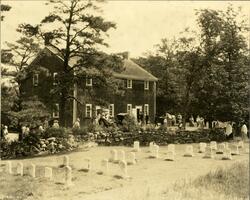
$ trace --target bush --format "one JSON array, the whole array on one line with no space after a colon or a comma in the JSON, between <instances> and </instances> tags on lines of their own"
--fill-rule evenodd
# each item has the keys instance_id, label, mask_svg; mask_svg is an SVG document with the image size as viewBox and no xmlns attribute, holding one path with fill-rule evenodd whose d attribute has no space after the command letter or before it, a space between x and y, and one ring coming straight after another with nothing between
<instances>
[{"instance_id":1,"label":"bush","mask_svg":"<svg viewBox=\"0 0 250 200\"><path fill-rule=\"evenodd\" d=\"M69 129L66 129L61 127L59 128L47 128L43 134L42 133L42 138L46 139L47 138L53 137L60 138L68 138L68 137L71 132Z\"/></svg>"},{"instance_id":2,"label":"bush","mask_svg":"<svg viewBox=\"0 0 250 200\"><path fill-rule=\"evenodd\" d=\"M120 130L124 132L131 132L140 130L140 127L136 124L135 119L134 117L127 115L126 115L122 121L122 125L119 126Z\"/></svg>"}]
</instances>

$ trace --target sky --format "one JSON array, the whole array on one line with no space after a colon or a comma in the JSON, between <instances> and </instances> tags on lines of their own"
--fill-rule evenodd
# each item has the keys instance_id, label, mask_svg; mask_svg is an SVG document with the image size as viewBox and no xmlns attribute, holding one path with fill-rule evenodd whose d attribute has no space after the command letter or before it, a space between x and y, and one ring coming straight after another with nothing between
<instances>
[{"instance_id":1,"label":"sky","mask_svg":"<svg viewBox=\"0 0 250 200\"><path fill-rule=\"evenodd\" d=\"M246 1L165 1L122 1L114 0L112 1L108 1L102 5L103 15L104 19L116 22L117 29L109 31L109 36L106 40L110 47L102 49L108 53L114 53L128 51L131 57L137 57L145 55L146 52L154 50L154 46L160 43L162 38L170 39L177 36L187 27L197 31L195 9L203 9L208 8L225 10L230 2L235 8L242 6L242 14L246 15L246 16L249 21L250 13L250 2ZM21 36L16 31L18 24L25 22L35 24L39 23L42 18L50 12L44 1L25 1L21 0L17 1L10 0L1 2L11 5L12 9L8 12L5 13L5 18L1 25L1 44L2 48L5 46L4 41L13 42Z\"/></svg>"}]
</instances>

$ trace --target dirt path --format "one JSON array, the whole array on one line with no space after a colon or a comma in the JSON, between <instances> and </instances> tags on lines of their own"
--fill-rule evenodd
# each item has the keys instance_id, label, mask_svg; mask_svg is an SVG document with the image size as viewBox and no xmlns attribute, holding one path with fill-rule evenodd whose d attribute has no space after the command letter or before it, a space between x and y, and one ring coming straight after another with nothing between
<instances>
[{"instance_id":1,"label":"dirt path","mask_svg":"<svg viewBox=\"0 0 250 200\"><path fill-rule=\"evenodd\" d=\"M73 180L74 186L68 189L63 189L63 186L57 183L60 177L53 181L57 184L43 184L43 190L47 192L40 199L63 199L76 200L80 199L89 200L106 200L139 199L148 192L152 195L164 191L168 186L181 179L195 178L219 167L227 167L238 161L248 160L249 154L243 153L238 156L234 156L232 161L221 161L221 155L216 155L215 159L202 159L203 154L195 153L194 157L183 157L184 150L186 145L176 145L176 159L174 162L168 161L164 161L165 152L167 151L167 147L160 147L160 159L149 159L148 147L142 148L141 152L137 153L138 162L136 165L128 166L128 173L131 178L127 180L117 179L113 177L119 170L119 166L116 164L110 164L110 173L107 175L99 175L96 173L100 168L100 161L105 158L109 158L111 148L112 149L122 149L127 153L131 151L131 148L125 147L97 147L93 148L88 151L82 151L68 154L73 168ZM45 166L58 167L58 165L62 164L62 156L50 156L46 157L18 160L13 161L13 165L19 161L22 161L26 165L33 163L39 166ZM80 170L86 166L85 158L90 157L92 161L92 172L86 173ZM198 144L193 144L196 153L197 151Z\"/></svg>"}]
</instances>

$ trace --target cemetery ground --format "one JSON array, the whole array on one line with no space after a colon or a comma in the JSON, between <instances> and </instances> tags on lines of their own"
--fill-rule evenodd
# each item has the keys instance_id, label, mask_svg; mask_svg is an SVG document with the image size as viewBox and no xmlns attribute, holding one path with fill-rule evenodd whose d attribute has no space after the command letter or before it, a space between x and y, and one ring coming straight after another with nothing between
<instances>
[{"instance_id":1,"label":"cemetery ground","mask_svg":"<svg viewBox=\"0 0 250 200\"><path fill-rule=\"evenodd\" d=\"M247 141L244 145L244 149L240 149L240 155L233 156L233 160L222 160L222 155L217 153L213 159L203 159L204 153L198 153L198 144L192 144L194 148L194 157L184 157L185 149L188 144L179 144L175 145L175 151L176 153L174 161L165 161L167 146L160 146L159 154L159 158L149 158L150 153L148 153L149 147L141 147L141 151L136 153L136 157L138 161L135 165L128 165L128 178L124 179L114 176L120 173L119 164L109 163L109 172L106 174L99 174L98 172L101 166L101 160L109 158L111 149L124 150L127 156L131 151L132 147L115 146L109 147L104 147L100 146L87 149L81 148L76 152L68 153L69 159L69 164L72 168L72 177L73 185L67 189L63 183L63 166L63 155L56 155L15 160L11 160L13 171L12 176L3 171L6 161L1 161L0 184L0 199L42 199L93 200L114 200L131 199L135 200L182 199L233 199L233 196L244 199L248 199L249 187L249 154L244 151L250 147ZM53 167L53 180L44 179L44 167ZM32 163L36 165L36 177L34 178L26 175L28 166ZM16 167L18 162L22 162L24 166L24 176L16 175ZM91 166L90 171L86 171L87 165L86 158L91 158ZM229 143L229 148L232 144L233 143Z\"/></svg>"}]
</instances>

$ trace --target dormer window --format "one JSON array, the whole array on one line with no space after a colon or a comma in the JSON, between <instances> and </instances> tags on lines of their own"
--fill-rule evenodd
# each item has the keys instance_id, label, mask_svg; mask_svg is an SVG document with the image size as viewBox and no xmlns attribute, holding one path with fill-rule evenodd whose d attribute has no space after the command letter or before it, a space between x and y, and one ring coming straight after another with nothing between
<instances>
[{"instance_id":1,"label":"dormer window","mask_svg":"<svg viewBox=\"0 0 250 200\"><path fill-rule=\"evenodd\" d=\"M92 78L86 78L86 86L92 86Z\"/></svg>"},{"instance_id":2,"label":"dormer window","mask_svg":"<svg viewBox=\"0 0 250 200\"><path fill-rule=\"evenodd\" d=\"M33 77L33 86L38 86L39 80L39 74L34 74Z\"/></svg>"},{"instance_id":3,"label":"dormer window","mask_svg":"<svg viewBox=\"0 0 250 200\"><path fill-rule=\"evenodd\" d=\"M127 87L128 89L132 89L132 81L133 80L129 79L127 81Z\"/></svg>"},{"instance_id":4,"label":"dormer window","mask_svg":"<svg viewBox=\"0 0 250 200\"><path fill-rule=\"evenodd\" d=\"M53 85L57 85L58 83L58 74L59 73L55 72L53 74Z\"/></svg>"},{"instance_id":5,"label":"dormer window","mask_svg":"<svg viewBox=\"0 0 250 200\"><path fill-rule=\"evenodd\" d=\"M149 81L144 81L144 90L149 90Z\"/></svg>"}]
</instances>

